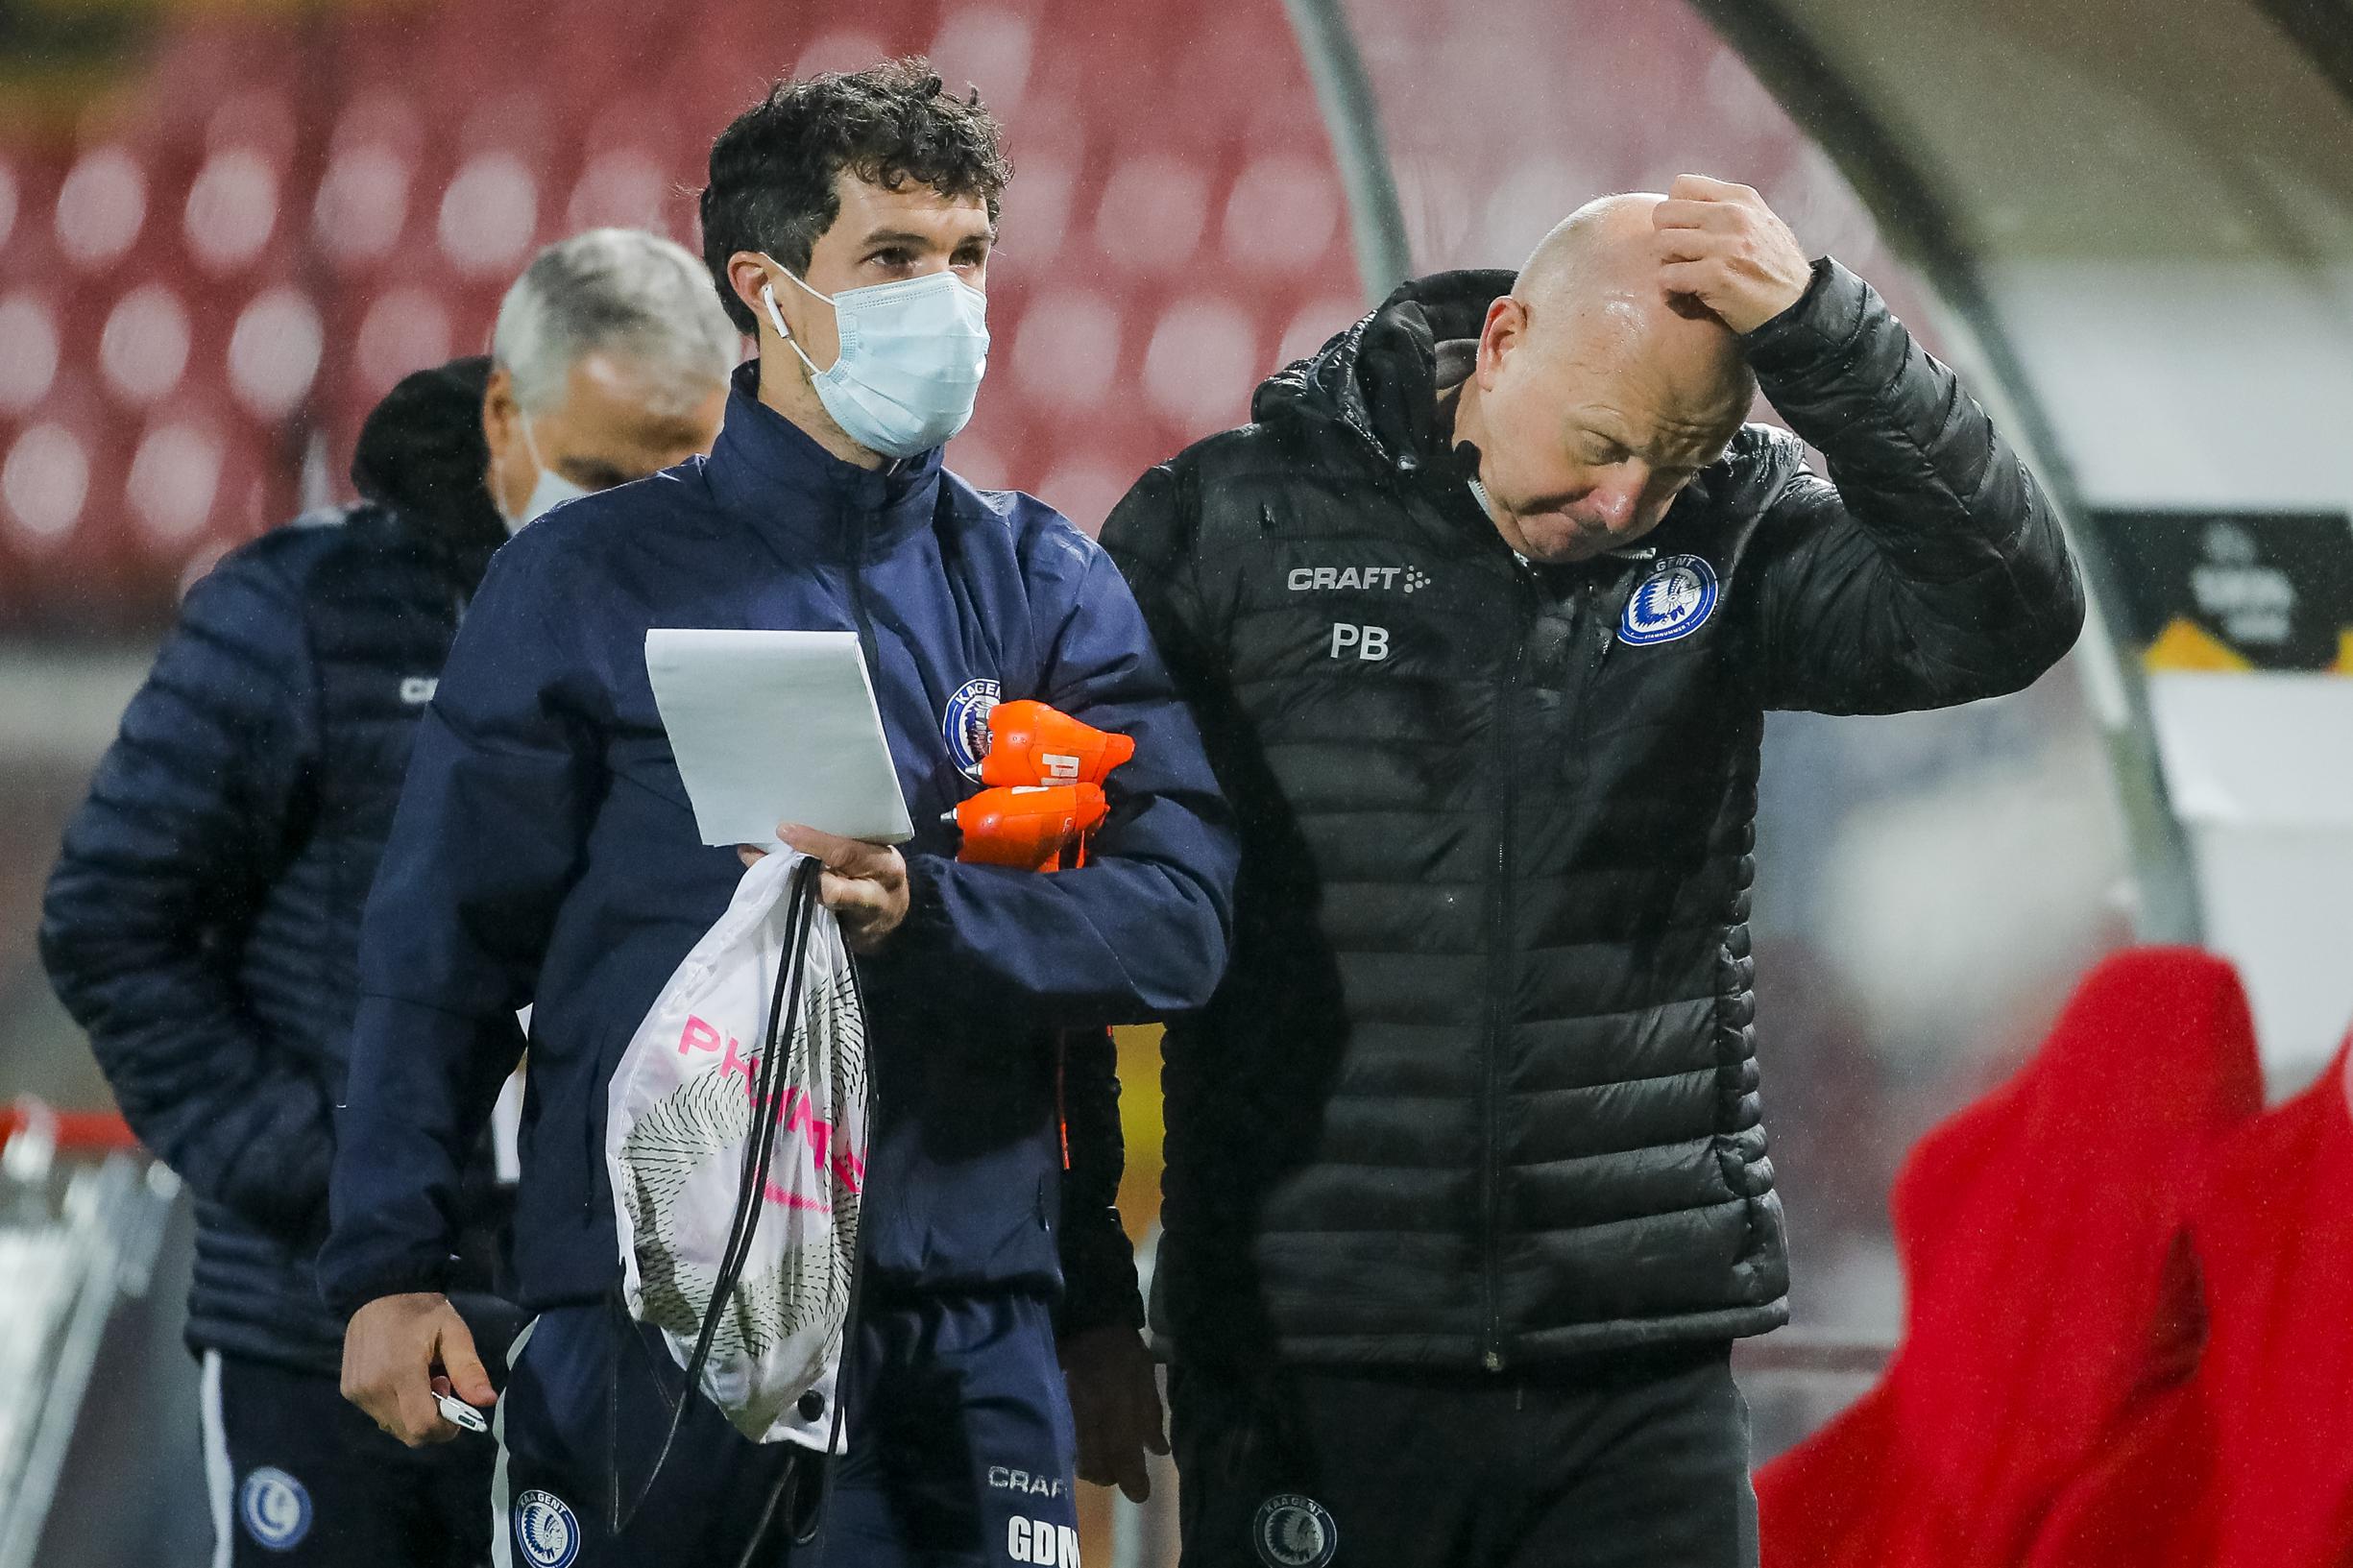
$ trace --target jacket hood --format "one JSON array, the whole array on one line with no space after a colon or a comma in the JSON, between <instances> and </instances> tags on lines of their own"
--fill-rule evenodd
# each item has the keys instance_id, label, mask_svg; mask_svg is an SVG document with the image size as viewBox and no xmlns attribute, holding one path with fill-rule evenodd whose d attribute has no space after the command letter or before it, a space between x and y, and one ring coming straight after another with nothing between
<instances>
[{"instance_id":1,"label":"jacket hood","mask_svg":"<svg viewBox=\"0 0 2353 1568\"><path fill-rule=\"evenodd\" d=\"M1400 284L1380 306L1327 342L1318 352L1286 368L1261 384L1252 400L1252 418L1269 424L1285 421L1335 423L1352 430L1388 463L1409 455L1422 461L1444 455L1450 448L1438 408L1438 345L1478 336L1489 304L1512 288L1516 274L1500 270L1467 270L1436 274Z\"/></svg>"},{"instance_id":2,"label":"jacket hood","mask_svg":"<svg viewBox=\"0 0 2353 1568\"><path fill-rule=\"evenodd\" d=\"M389 508L421 536L454 549L489 551L504 542L508 534L484 481L490 457L482 428L482 406L491 366L487 356L470 356L404 376L367 417L359 434L351 470L352 479L363 498Z\"/></svg>"}]
</instances>

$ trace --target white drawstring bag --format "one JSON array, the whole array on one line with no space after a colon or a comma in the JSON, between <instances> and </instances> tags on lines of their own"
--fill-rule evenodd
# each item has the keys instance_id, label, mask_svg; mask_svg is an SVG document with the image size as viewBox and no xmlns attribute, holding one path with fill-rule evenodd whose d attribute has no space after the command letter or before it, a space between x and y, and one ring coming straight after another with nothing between
<instances>
[{"instance_id":1,"label":"white drawstring bag","mask_svg":"<svg viewBox=\"0 0 2353 1568\"><path fill-rule=\"evenodd\" d=\"M626 1048L610 1084L606 1146L629 1314L657 1328L687 1375L747 1438L838 1451L844 1440L835 1388L858 1266L860 1209L868 1144L866 1040L854 973L834 914L817 904L818 862L788 851L760 859L744 875L727 910L680 964Z\"/></svg>"}]
</instances>

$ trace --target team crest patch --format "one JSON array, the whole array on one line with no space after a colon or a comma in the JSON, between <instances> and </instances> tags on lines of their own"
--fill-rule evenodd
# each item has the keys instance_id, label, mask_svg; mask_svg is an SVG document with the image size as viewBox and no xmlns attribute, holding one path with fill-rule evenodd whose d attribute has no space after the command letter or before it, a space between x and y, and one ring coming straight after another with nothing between
<instances>
[{"instance_id":1,"label":"team crest patch","mask_svg":"<svg viewBox=\"0 0 2353 1568\"><path fill-rule=\"evenodd\" d=\"M290 1474L274 1467L259 1467L249 1473L239 1490L238 1514L248 1533L263 1548L277 1552L292 1551L306 1535L312 1521L312 1506L305 1487Z\"/></svg>"},{"instance_id":2,"label":"team crest patch","mask_svg":"<svg viewBox=\"0 0 2353 1568\"><path fill-rule=\"evenodd\" d=\"M512 1529L520 1553L535 1568L570 1568L580 1550L580 1532L576 1516L569 1506L548 1491L533 1489L522 1492L512 1509Z\"/></svg>"},{"instance_id":3,"label":"team crest patch","mask_svg":"<svg viewBox=\"0 0 2353 1568\"><path fill-rule=\"evenodd\" d=\"M1300 1494L1277 1494L1267 1499L1259 1508L1252 1526L1253 1546L1264 1568L1326 1568L1336 1554L1340 1534L1332 1516L1318 1501Z\"/></svg>"},{"instance_id":4,"label":"team crest patch","mask_svg":"<svg viewBox=\"0 0 2353 1568\"><path fill-rule=\"evenodd\" d=\"M976 678L965 683L949 701L943 713L942 732L950 752L960 771L978 781L989 742L988 718L1000 696L1000 685L995 679Z\"/></svg>"},{"instance_id":5,"label":"team crest patch","mask_svg":"<svg viewBox=\"0 0 2353 1568\"><path fill-rule=\"evenodd\" d=\"M1687 554L1663 557L1655 563L1650 574L1636 587L1624 609L1618 633L1620 641L1638 646L1665 642L1690 635L1706 621L1716 604L1720 588L1713 567L1702 557Z\"/></svg>"}]
</instances>

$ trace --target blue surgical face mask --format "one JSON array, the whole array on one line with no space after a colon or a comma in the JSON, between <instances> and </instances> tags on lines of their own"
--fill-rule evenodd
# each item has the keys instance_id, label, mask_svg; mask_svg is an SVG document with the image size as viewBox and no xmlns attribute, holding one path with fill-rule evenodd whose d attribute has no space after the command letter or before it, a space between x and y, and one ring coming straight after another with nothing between
<instances>
[{"instance_id":1,"label":"blue surgical face mask","mask_svg":"<svg viewBox=\"0 0 2353 1568\"><path fill-rule=\"evenodd\" d=\"M945 443L969 422L986 364L985 295L948 271L824 296L781 265L784 276L836 311L840 354L830 369L820 371L795 342L777 306L772 284L763 284L762 297L776 331L809 369L819 400L842 431L858 444L893 458L907 458Z\"/></svg>"},{"instance_id":2,"label":"blue surgical face mask","mask_svg":"<svg viewBox=\"0 0 2353 1568\"><path fill-rule=\"evenodd\" d=\"M560 503L592 494L588 489L567 479L541 459L532 435L528 416L518 415L524 445L538 473L538 478L520 514L510 515L499 508L510 536L529 522Z\"/></svg>"}]
</instances>

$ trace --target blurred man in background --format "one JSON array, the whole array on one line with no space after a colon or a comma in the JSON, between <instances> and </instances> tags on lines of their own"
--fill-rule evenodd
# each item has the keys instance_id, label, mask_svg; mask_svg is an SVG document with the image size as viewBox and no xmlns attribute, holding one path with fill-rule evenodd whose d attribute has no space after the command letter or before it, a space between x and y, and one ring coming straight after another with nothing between
<instances>
[{"instance_id":1,"label":"blurred man in background","mask_svg":"<svg viewBox=\"0 0 2353 1568\"><path fill-rule=\"evenodd\" d=\"M1759 734L1767 708L1874 713L1966 702L2027 685L2073 644L2084 604L2058 525L2015 452L1858 277L1805 252L1752 189L1686 176L1670 195L1608 198L1565 221L1518 273L1446 274L1404 284L1381 308L1259 389L1253 425L1204 441L1142 479L1104 528L1197 713L1246 835L1233 968L1211 1007L1168 1031L1165 1304L1187 1565L1729 1568L1757 1561L1745 1408L1729 1373L1730 1341L1785 1320L1786 1261L1759 1104L1747 924ZM1832 483L1809 473L1799 438L1743 421L1757 389L1827 458Z\"/></svg>"},{"instance_id":2,"label":"blurred man in background","mask_svg":"<svg viewBox=\"0 0 2353 1568\"><path fill-rule=\"evenodd\" d=\"M229 556L195 587L68 832L48 893L42 950L59 995L84 1026L132 1127L196 1193L200 1231L187 1337L202 1355L206 1451L222 1564L475 1564L488 1559L492 1446L482 1440L412 1454L339 1396L343 1323L320 1298L313 1261L327 1230L328 1174L354 1006L359 919L416 732L461 618L495 549L554 503L657 470L712 445L739 342L691 253L644 232L603 229L542 252L501 302L491 358L460 360L403 379L365 422L351 470L362 500L271 532ZM453 1205L451 1291L488 1291L497 1218L486 1150L473 1148ZM511 1017L485 1028L515 1039Z\"/></svg>"},{"instance_id":3,"label":"blurred man in background","mask_svg":"<svg viewBox=\"0 0 2353 1568\"><path fill-rule=\"evenodd\" d=\"M786 1561L821 1517L827 1561L943 1565L1076 1561L1075 1443L1054 1337L1061 1200L1057 1034L1199 1006L1223 972L1233 848L1201 746L1120 575L1090 539L1029 496L976 491L943 469L940 447L971 416L985 363L984 286L1007 166L993 117L914 60L778 84L716 140L700 206L709 282L762 352L739 373L710 458L570 506L501 551L476 599L422 734L362 941L362 998L323 1277L330 1299L352 1310L345 1365L353 1397L410 1442L449 1435L429 1391L438 1372L476 1404L490 1393L472 1337L444 1299L452 1193L515 1046L495 1025L530 1000L532 1062L514 1244L522 1300L536 1312L499 1402L500 1496L518 1562L573 1565ZM644 640L655 626L855 631L915 832L904 852L784 826L785 841L823 861L822 892L859 963L875 1095L861 1211L862 1293L841 1366L842 1427L819 1387L803 1394L793 1435L755 1445L686 1380L657 1330L628 1317L603 1136L613 1065L677 966L728 906L743 872L734 847L705 845L646 677ZM944 815L975 789L990 704L1029 696L1136 741L1084 867L1045 876L959 862ZM848 1446L837 1468L815 1463L839 1431Z\"/></svg>"}]
</instances>

